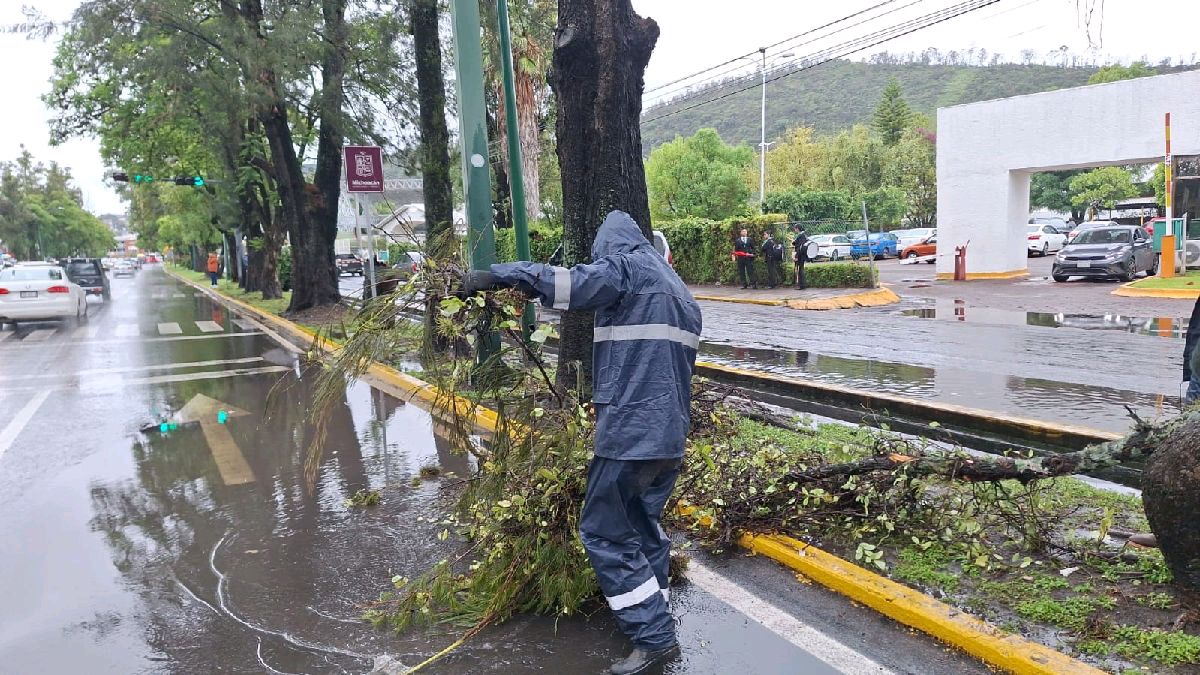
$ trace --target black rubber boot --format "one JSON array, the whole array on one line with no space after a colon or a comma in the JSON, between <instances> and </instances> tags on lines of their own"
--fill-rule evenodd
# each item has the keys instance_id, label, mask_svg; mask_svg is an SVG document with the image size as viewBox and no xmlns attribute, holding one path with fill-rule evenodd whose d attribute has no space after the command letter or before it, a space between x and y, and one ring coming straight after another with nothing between
<instances>
[{"instance_id":1,"label":"black rubber boot","mask_svg":"<svg viewBox=\"0 0 1200 675\"><path fill-rule=\"evenodd\" d=\"M655 651L650 651L635 647L629 655L613 663L609 670L612 675L632 675L643 672L650 667L663 662L679 654L679 648L677 644L668 648Z\"/></svg>"}]
</instances>

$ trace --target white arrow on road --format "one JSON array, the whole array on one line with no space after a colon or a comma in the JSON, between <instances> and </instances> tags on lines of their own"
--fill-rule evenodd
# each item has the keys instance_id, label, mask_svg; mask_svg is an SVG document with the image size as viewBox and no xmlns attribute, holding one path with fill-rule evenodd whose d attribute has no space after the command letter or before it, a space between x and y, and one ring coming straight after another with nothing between
<instances>
[{"instance_id":1,"label":"white arrow on road","mask_svg":"<svg viewBox=\"0 0 1200 675\"><path fill-rule=\"evenodd\" d=\"M221 412L225 412L225 419L249 415L248 412L202 394L196 394L182 409L175 414L174 420L180 424L198 423L214 458L221 476L226 485L236 485L254 482L256 480L252 470L232 436L228 428L219 417Z\"/></svg>"}]
</instances>

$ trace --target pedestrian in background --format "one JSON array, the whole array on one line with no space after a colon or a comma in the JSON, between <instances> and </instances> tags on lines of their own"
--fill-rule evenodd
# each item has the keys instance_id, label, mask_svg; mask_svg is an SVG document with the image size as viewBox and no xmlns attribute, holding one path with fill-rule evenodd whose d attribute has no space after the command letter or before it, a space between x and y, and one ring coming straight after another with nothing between
<instances>
[{"instance_id":1,"label":"pedestrian in background","mask_svg":"<svg viewBox=\"0 0 1200 675\"><path fill-rule=\"evenodd\" d=\"M784 245L773 238L773 234L768 230L764 235L764 241L762 249L763 256L767 269L768 288L775 289L783 280L782 262L784 253Z\"/></svg>"},{"instance_id":2,"label":"pedestrian in background","mask_svg":"<svg viewBox=\"0 0 1200 675\"><path fill-rule=\"evenodd\" d=\"M750 287L758 289L754 269L754 260L756 256L756 244L748 235L748 230L742 229L739 236L735 241L733 256L737 263L738 276L742 283L743 290Z\"/></svg>"},{"instance_id":3,"label":"pedestrian in background","mask_svg":"<svg viewBox=\"0 0 1200 675\"><path fill-rule=\"evenodd\" d=\"M1200 341L1200 298L1198 298L1191 315L1187 329L1183 363L1183 369L1184 381L1188 383L1188 387L1184 397L1184 407L1200 402L1200 349L1198 345Z\"/></svg>"},{"instance_id":4,"label":"pedestrian in background","mask_svg":"<svg viewBox=\"0 0 1200 675\"><path fill-rule=\"evenodd\" d=\"M802 290L806 289L805 271L804 267L808 257L807 252L808 238L805 229L801 226L796 226L797 233L793 241L794 252L793 257L796 268L796 277L795 281L797 289Z\"/></svg>"},{"instance_id":5,"label":"pedestrian in background","mask_svg":"<svg viewBox=\"0 0 1200 675\"><path fill-rule=\"evenodd\" d=\"M213 287L217 287L218 283L220 262L218 256L215 252L211 252L208 257L207 264L207 270L212 288Z\"/></svg>"}]
</instances>

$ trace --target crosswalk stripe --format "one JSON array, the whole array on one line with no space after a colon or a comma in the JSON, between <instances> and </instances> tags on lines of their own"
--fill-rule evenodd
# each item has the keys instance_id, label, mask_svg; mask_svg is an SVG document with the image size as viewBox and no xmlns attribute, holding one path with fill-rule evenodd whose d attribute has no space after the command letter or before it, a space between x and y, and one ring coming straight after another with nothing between
<instances>
[{"instance_id":1,"label":"crosswalk stripe","mask_svg":"<svg viewBox=\"0 0 1200 675\"><path fill-rule=\"evenodd\" d=\"M24 338L24 342L37 342L44 341L57 332L56 330L48 329L39 329L30 333Z\"/></svg>"},{"instance_id":2,"label":"crosswalk stripe","mask_svg":"<svg viewBox=\"0 0 1200 675\"><path fill-rule=\"evenodd\" d=\"M72 338L95 338L98 334L100 327L97 323L96 325L87 325L76 328L72 333Z\"/></svg>"},{"instance_id":3,"label":"crosswalk stripe","mask_svg":"<svg viewBox=\"0 0 1200 675\"><path fill-rule=\"evenodd\" d=\"M197 327L203 332L207 333L224 331L224 328L219 324L210 320L208 321L199 321L195 322Z\"/></svg>"},{"instance_id":4,"label":"crosswalk stripe","mask_svg":"<svg viewBox=\"0 0 1200 675\"><path fill-rule=\"evenodd\" d=\"M175 293L171 296L174 298L182 298L186 297L185 294L181 293Z\"/></svg>"},{"instance_id":5,"label":"crosswalk stripe","mask_svg":"<svg viewBox=\"0 0 1200 675\"><path fill-rule=\"evenodd\" d=\"M122 324L116 329L115 334L116 337L135 337L139 335L139 326L136 324Z\"/></svg>"},{"instance_id":6,"label":"crosswalk stripe","mask_svg":"<svg viewBox=\"0 0 1200 675\"><path fill-rule=\"evenodd\" d=\"M52 389L42 389L33 396L20 411L10 418L9 423L0 430L0 458L10 448L18 436L35 414L51 393Z\"/></svg>"},{"instance_id":7,"label":"crosswalk stripe","mask_svg":"<svg viewBox=\"0 0 1200 675\"><path fill-rule=\"evenodd\" d=\"M257 326L253 323L249 321L242 319L233 319L233 323L239 328L245 330L256 330Z\"/></svg>"},{"instance_id":8,"label":"crosswalk stripe","mask_svg":"<svg viewBox=\"0 0 1200 675\"><path fill-rule=\"evenodd\" d=\"M182 334L182 328L178 323L174 322L158 323L158 332L162 335L173 335Z\"/></svg>"}]
</instances>

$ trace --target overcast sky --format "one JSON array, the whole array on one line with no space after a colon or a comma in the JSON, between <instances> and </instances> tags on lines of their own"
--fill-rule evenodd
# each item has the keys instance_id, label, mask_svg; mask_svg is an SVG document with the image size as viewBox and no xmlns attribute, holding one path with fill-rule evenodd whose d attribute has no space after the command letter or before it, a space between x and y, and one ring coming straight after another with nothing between
<instances>
[{"instance_id":1,"label":"overcast sky","mask_svg":"<svg viewBox=\"0 0 1200 675\"><path fill-rule=\"evenodd\" d=\"M1095 53L1128 61L1146 57L1153 63L1165 57L1192 59L1195 27L1200 25L1200 3L1189 0L1105 0L1103 32L1093 25L1090 40L1073 0L1000 0L996 4L863 52L859 58L884 49L894 52L919 52L931 46L945 52L952 49L983 48L1015 58L1024 48L1043 53L1065 46L1073 53ZM796 35L881 2L877 0L844 0L840 2L757 0L632 0L638 13L656 19L662 31L645 79L651 88ZM0 34L0 96L0 160L13 159L23 143L42 161L53 160L70 167L84 193L87 208L97 213L123 212L126 206L103 182L103 167L95 139L76 140L60 147L50 148L46 121L50 115L40 101L52 71L53 43L29 41L18 35ZM954 0L896 0L877 11L895 10L890 15L809 44L777 48L774 53L792 52L798 57L954 4ZM67 19L80 0L38 0L37 7L52 19ZM20 22L22 17L18 0L0 0L0 26Z\"/></svg>"}]
</instances>

